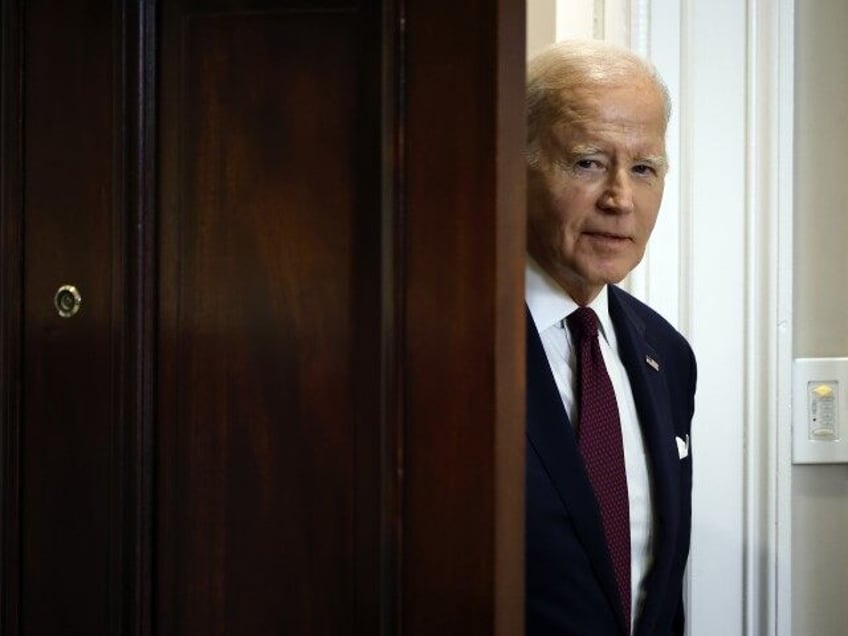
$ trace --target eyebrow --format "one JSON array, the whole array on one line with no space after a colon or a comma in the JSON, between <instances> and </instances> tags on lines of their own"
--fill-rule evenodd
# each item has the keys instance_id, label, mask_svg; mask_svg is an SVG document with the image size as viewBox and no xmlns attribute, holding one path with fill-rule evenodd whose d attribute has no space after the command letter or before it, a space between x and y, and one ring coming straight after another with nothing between
<instances>
[{"instance_id":1,"label":"eyebrow","mask_svg":"<svg viewBox=\"0 0 848 636\"><path fill-rule=\"evenodd\" d=\"M668 168L668 163L667 158L663 155L646 155L639 160L650 163L660 168Z\"/></svg>"},{"instance_id":2,"label":"eyebrow","mask_svg":"<svg viewBox=\"0 0 848 636\"><path fill-rule=\"evenodd\" d=\"M598 154L605 154L599 147L586 144L577 144L569 149L569 155L574 156L580 156Z\"/></svg>"}]
</instances>

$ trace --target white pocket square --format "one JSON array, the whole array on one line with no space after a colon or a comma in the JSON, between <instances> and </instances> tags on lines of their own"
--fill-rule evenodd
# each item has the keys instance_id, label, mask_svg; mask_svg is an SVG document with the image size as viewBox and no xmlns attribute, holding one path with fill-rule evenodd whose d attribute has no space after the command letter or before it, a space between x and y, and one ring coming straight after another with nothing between
<instances>
[{"instance_id":1,"label":"white pocket square","mask_svg":"<svg viewBox=\"0 0 848 636\"><path fill-rule=\"evenodd\" d=\"M687 433L685 440L680 437L675 437L675 439L679 456L679 459L683 459L689 456L689 436Z\"/></svg>"}]
</instances>

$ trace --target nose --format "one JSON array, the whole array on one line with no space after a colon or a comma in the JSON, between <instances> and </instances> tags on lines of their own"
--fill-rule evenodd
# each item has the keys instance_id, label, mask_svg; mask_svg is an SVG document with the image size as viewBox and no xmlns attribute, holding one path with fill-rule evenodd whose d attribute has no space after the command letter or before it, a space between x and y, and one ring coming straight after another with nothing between
<instances>
[{"instance_id":1,"label":"nose","mask_svg":"<svg viewBox=\"0 0 848 636\"><path fill-rule=\"evenodd\" d=\"M623 169L619 169L611 172L598 202L599 207L603 210L613 213L623 214L632 212L634 208L633 195L633 186L630 175Z\"/></svg>"}]
</instances>

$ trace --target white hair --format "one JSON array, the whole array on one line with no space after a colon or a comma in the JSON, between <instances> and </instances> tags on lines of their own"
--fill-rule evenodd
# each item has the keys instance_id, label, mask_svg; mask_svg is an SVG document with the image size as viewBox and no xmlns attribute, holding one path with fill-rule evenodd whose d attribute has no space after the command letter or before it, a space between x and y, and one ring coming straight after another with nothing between
<instances>
[{"instance_id":1,"label":"white hair","mask_svg":"<svg viewBox=\"0 0 848 636\"><path fill-rule=\"evenodd\" d=\"M569 119L569 114L576 111L585 88L599 86L619 86L624 82L631 82L646 79L654 84L663 100L666 126L671 114L671 102L668 90L653 64L627 49L597 40L566 40L547 47L529 62L527 73L526 102L527 128L527 144L526 148L528 165L536 165L540 156L540 143L542 136L549 132L555 122Z\"/></svg>"}]
</instances>

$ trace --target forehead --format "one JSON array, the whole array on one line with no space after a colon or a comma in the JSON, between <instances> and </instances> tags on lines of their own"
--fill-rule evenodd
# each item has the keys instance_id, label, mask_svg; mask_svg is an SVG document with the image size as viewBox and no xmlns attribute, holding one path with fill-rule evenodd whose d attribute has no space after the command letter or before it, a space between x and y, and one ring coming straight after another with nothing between
<instances>
[{"instance_id":1,"label":"forehead","mask_svg":"<svg viewBox=\"0 0 848 636\"><path fill-rule=\"evenodd\" d=\"M652 145L655 149L664 147L666 122L664 97L654 83L647 79L627 83L609 84L589 84L573 89L566 95L562 95L557 119L553 126L554 137L561 141L574 137L609 138L614 141L624 141Z\"/></svg>"}]
</instances>

